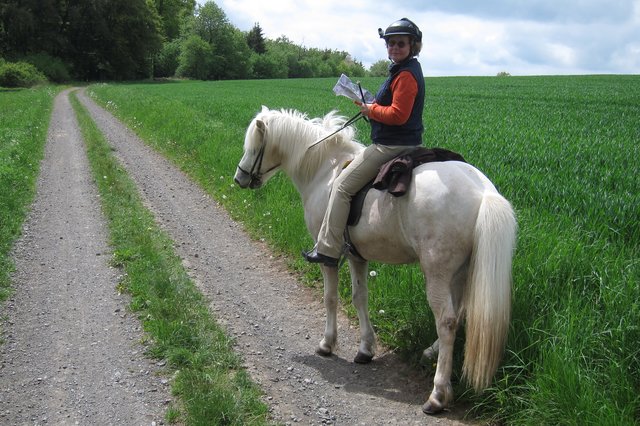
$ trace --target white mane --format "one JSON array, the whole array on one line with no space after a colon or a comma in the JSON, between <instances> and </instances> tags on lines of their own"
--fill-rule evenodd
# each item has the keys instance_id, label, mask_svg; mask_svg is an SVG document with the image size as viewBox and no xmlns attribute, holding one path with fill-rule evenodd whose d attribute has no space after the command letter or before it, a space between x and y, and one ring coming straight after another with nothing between
<instances>
[{"instance_id":1,"label":"white mane","mask_svg":"<svg viewBox=\"0 0 640 426\"><path fill-rule=\"evenodd\" d=\"M352 154L362 149L362 145L354 140L355 131L350 125L334 135L312 147L313 144L342 127L347 120L345 117L338 115L336 111L331 111L322 118L309 119L306 114L293 110L269 110L264 106L262 111L256 116L255 120L262 120L266 125L266 139L268 144L273 144L284 160L282 167L297 171L307 177L313 176L320 165L324 164L328 161L334 161L345 154Z\"/></svg>"}]
</instances>

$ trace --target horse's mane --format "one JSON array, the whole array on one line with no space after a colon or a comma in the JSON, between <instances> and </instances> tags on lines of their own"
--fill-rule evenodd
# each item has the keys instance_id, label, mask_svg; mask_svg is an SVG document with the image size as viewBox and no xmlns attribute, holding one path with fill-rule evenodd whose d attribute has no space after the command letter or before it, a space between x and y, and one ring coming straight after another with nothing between
<instances>
[{"instance_id":1,"label":"horse's mane","mask_svg":"<svg viewBox=\"0 0 640 426\"><path fill-rule=\"evenodd\" d=\"M307 176L311 177L320 166L328 161L334 161L343 154L350 155L362 149L362 145L354 139L355 135L355 129L349 126L325 140L310 148L313 144L342 127L348 119L340 115L334 110L320 118L310 118L304 113L291 109L269 110L264 108L255 118L264 121L267 126L267 138L270 143L274 143L287 159L287 164L282 166L290 167Z\"/></svg>"}]
</instances>

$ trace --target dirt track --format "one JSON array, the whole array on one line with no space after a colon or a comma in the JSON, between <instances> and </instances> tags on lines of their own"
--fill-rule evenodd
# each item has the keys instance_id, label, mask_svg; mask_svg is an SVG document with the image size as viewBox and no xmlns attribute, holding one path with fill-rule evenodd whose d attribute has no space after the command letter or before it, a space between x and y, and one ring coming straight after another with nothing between
<instances>
[{"instance_id":1,"label":"dirt track","mask_svg":"<svg viewBox=\"0 0 640 426\"><path fill-rule=\"evenodd\" d=\"M108 266L110 254L96 190L92 184L73 112L64 93L57 97L36 199L23 236L15 248L17 271L14 278L15 296L6 304L8 316L4 326L7 342L0 347L0 424L149 424L161 421L166 403L170 399L166 382L158 373L159 367L142 356L140 325L126 309L127 298L116 293L117 271ZM278 260L272 258L266 248L248 238L217 204L165 159L144 145L131 131L80 92L80 97L141 193L146 205L175 242L175 249L199 288L209 298L213 315L234 337L251 375L261 386L276 422L297 424L459 424L456 409L438 417L425 417L420 408L432 386L429 379L405 366L393 353L379 354L370 365L357 365L352 362L358 343L357 329L340 315L338 353L328 359L313 354L324 328L324 309L317 292L301 286Z\"/></svg>"}]
</instances>

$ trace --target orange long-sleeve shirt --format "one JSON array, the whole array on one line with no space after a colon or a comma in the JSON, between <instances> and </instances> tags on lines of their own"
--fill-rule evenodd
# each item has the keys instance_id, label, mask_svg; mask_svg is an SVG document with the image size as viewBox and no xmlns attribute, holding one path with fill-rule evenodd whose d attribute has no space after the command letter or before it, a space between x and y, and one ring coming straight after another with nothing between
<instances>
[{"instance_id":1,"label":"orange long-sleeve shirt","mask_svg":"<svg viewBox=\"0 0 640 426\"><path fill-rule=\"evenodd\" d=\"M387 125L401 125L406 123L410 116L418 90L418 84L410 71L401 71L391 84L391 88L393 95L392 104L388 106L384 106L374 103L370 106L369 113L370 118Z\"/></svg>"}]
</instances>

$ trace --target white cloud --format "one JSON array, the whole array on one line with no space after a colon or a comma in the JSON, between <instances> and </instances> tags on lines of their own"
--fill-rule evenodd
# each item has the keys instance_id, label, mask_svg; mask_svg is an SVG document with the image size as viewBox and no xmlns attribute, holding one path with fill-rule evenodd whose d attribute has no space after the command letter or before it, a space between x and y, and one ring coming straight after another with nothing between
<instances>
[{"instance_id":1,"label":"white cloud","mask_svg":"<svg viewBox=\"0 0 640 426\"><path fill-rule=\"evenodd\" d=\"M418 0L410 3L331 0L220 0L215 3L223 9L232 24L245 32L258 22L266 37L274 40L283 35L295 43L308 47L346 51L367 67L386 56L386 49L377 34L377 30L406 15L422 28L424 46L420 59L426 75L494 75L503 70L515 75L613 73L640 73L639 45L640 35L640 0L566 0L561 2L556 0L462 0L454 2L447 0Z\"/></svg>"}]
</instances>

